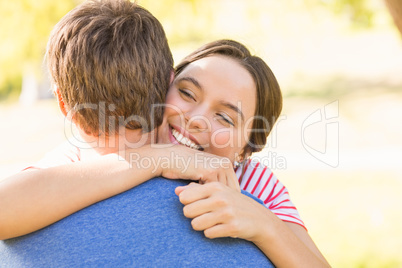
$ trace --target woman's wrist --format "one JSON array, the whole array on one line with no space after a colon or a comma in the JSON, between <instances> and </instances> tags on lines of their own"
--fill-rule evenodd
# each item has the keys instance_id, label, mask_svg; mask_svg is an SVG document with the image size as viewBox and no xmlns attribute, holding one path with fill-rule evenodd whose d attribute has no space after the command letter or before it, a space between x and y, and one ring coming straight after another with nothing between
<instances>
[{"instance_id":1,"label":"woman's wrist","mask_svg":"<svg viewBox=\"0 0 402 268\"><path fill-rule=\"evenodd\" d=\"M119 153L119 157L123 158L129 164L129 168L130 172L135 172L136 175L138 175L138 172L146 172L150 178L154 177L161 176L163 171L160 163L161 163L160 159L166 156L167 151L165 148L161 148L155 147L151 145L145 145L141 147L133 149L128 149Z\"/></svg>"},{"instance_id":2,"label":"woman's wrist","mask_svg":"<svg viewBox=\"0 0 402 268\"><path fill-rule=\"evenodd\" d=\"M278 224L277 220L278 221L280 221L271 211L264 207L261 208L264 210L263 213L258 213L258 218L254 222L257 228L255 228L256 232L256 234L250 238L250 241L257 245L257 246L269 244L269 241L275 241L277 233L275 230L277 230Z\"/></svg>"},{"instance_id":3,"label":"woman's wrist","mask_svg":"<svg viewBox=\"0 0 402 268\"><path fill-rule=\"evenodd\" d=\"M163 176L164 171L163 166L161 163L163 163L163 161L167 161L166 157L170 154L170 147L168 148L161 148L153 146L150 146L144 150L144 157L149 158L144 162L149 163L151 163L152 169L152 177L156 177Z\"/></svg>"}]
</instances>

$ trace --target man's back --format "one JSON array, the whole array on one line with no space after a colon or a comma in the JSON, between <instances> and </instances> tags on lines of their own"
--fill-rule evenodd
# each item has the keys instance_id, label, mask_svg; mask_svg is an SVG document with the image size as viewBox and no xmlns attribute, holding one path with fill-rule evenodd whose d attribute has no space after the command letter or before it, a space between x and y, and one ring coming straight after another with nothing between
<instances>
[{"instance_id":1,"label":"man's back","mask_svg":"<svg viewBox=\"0 0 402 268\"><path fill-rule=\"evenodd\" d=\"M126 192L93 205L70 216L46 228L25 236L0 242L0 267L24 267L109 266L115 265L124 266L211 266L228 266L266 267L272 265L260 250L250 242L241 239L223 238L210 240L204 236L202 232L197 232L192 229L189 219L183 217L182 206L174 192L174 188L187 182L167 180L162 178L156 178Z\"/></svg>"}]
</instances>

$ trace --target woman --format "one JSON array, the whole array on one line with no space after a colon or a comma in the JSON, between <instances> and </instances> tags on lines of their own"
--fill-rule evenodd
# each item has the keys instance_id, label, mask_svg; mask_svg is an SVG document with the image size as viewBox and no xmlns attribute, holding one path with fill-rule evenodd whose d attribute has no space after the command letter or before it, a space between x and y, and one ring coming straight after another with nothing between
<instances>
[{"instance_id":1,"label":"woman","mask_svg":"<svg viewBox=\"0 0 402 268\"><path fill-rule=\"evenodd\" d=\"M266 200L265 205L272 210L265 209L238 192L222 185L206 184L193 184L187 187L179 187L176 191L184 205L185 217L194 218L192 222L194 230L204 231L207 237L212 238L229 236L242 238L253 242L277 265L294 265L307 264L310 260L319 261L315 264L328 264L307 233L303 223L289 198L287 191L268 170L257 162L247 160L252 152L260 151L266 145L266 139L282 109L282 97L276 78L263 60L250 54L246 47L237 42L229 40L220 40L206 45L189 55L177 66L175 80L171 86L167 95L164 122L169 128L160 128L159 135L161 141L180 144L212 154L227 157L233 162L242 162L236 172L242 190L248 191L257 197ZM299 259L301 254L305 257ZM289 257L293 255L295 259Z\"/></svg>"}]
</instances>

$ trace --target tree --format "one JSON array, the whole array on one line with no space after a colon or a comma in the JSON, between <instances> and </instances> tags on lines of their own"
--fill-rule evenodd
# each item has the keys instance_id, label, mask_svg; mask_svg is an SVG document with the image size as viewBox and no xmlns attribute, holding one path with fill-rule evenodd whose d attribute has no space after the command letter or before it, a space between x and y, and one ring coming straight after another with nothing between
<instances>
[{"instance_id":1,"label":"tree","mask_svg":"<svg viewBox=\"0 0 402 268\"><path fill-rule=\"evenodd\" d=\"M387 6L389 10L391 15L393 18L396 25L398 29L402 36L402 1L400 0L385 0Z\"/></svg>"}]
</instances>

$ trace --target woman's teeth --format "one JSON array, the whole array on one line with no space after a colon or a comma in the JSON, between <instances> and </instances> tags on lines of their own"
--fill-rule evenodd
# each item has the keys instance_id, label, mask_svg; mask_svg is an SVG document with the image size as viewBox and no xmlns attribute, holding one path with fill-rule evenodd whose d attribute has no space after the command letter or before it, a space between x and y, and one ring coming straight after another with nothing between
<instances>
[{"instance_id":1,"label":"woman's teeth","mask_svg":"<svg viewBox=\"0 0 402 268\"><path fill-rule=\"evenodd\" d=\"M201 150L201 147L193 142L189 139L185 137L180 133L176 130L172 128L172 134L175 139L181 144L186 146L192 148L192 149Z\"/></svg>"}]
</instances>

